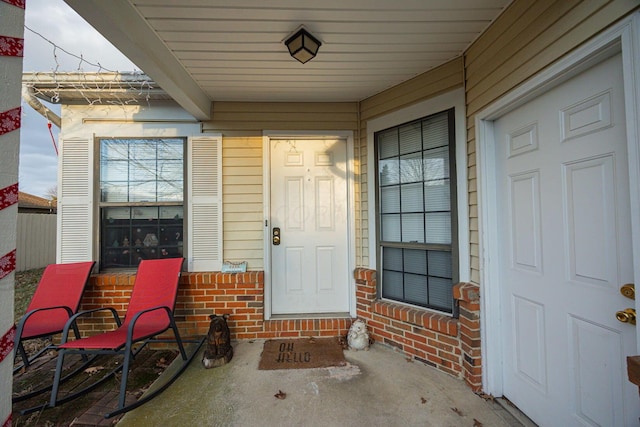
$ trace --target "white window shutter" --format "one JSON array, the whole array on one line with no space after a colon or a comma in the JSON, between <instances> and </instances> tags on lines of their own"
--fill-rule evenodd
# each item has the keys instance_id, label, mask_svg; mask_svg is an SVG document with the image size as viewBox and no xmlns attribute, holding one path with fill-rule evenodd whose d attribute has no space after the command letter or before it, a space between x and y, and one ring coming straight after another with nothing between
<instances>
[{"instance_id":1,"label":"white window shutter","mask_svg":"<svg viewBox=\"0 0 640 427\"><path fill-rule=\"evenodd\" d=\"M58 187L58 234L57 263L65 263L92 260L92 238L93 234L92 207L92 190L93 186L92 165L92 141L85 139L61 139L59 183Z\"/></svg>"},{"instance_id":2,"label":"white window shutter","mask_svg":"<svg viewBox=\"0 0 640 427\"><path fill-rule=\"evenodd\" d=\"M222 138L220 134L215 136L201 136L189 138L188 149L188 184L187 188L188 200L188 233L186 237L188 241L188 270L192 272L203 271L220 271L222 266L222 244L223 240L222 223Z\"/></svg>"}]
</instances>

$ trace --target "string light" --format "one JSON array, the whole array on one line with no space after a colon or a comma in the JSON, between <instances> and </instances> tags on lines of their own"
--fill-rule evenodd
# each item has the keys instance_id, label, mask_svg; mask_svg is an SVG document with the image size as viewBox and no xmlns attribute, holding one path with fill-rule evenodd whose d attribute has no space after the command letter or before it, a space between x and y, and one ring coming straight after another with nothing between
<instances>
[{"instance_id":1,"label":"string light","mask_svg":"<svg viewBox=\"0 0 640 427\"><path fill-rule=\"evenodd\" d=\"M131 71L133 76L140 76L140 79L130 79L125 82L119 78L120 72L105 67L99 62L93 62L86 60L82 54L78 55L61 47L38 32L25 25L24 28L48 43L54 48L52 52L55 65L51 73L45 73L48 83L52 77L55 87L51 89L47 89L47 93L33 86L34 93L48 99L53 103L58 103L60 99L60 93L63 87L62 83L58 78L61 66L58 56L60 52L78 60L76 72L79 76L79 81L64 81L66 86L77 90L84 99L88 105L103 104L126 106L139 103L142 96L150 109L151 92L154 88L144 73L137 70ZM127 84L124 93L129 92L135 94L130 97L121 96L119 92L111 91L115 87L122 91L123 83ZM100 92L110 92L110 97L104 99L100 96ZM39 81L39 72L33 72L34 81ZM85 67L92 67L97 70L90 73L85 71ZM89 74L93 75L91 79L86 78ZM91 92L90 97L84 92Z\"/></svg>"}]
</instances>

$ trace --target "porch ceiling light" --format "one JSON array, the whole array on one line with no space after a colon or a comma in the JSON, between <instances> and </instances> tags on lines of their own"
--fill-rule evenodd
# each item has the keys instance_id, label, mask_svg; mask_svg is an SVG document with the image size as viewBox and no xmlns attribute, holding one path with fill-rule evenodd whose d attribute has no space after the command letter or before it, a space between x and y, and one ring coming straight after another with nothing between
<instances>
[{"instance_id":1,"label":"porch ceiling light","mask_svg":"<svg viewBox=\"0 0 640 427\"><path fill-rule=\"evenodd\" d=\"M304 28L301 28L285 41L285 43L291 56L303 64L309 61L315 57L321 44L321 42L314 37Z\"/></svg>"}]
</instances>

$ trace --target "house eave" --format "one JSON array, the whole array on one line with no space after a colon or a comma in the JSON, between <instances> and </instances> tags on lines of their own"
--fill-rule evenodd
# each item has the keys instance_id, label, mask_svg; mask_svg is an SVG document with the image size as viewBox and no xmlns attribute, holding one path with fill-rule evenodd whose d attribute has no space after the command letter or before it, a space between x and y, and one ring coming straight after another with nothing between
<instances>
[{"instance_id":1,"label":"house eave","mask_svg":"<svg viewBox=\"0 0 640 427\"><path fill-rule=\"evenodd\" d=\"M138 66L142 69L168 93L170 97L180 104L185 110L199 120L209 120L211 116L211 101L207 95L184 69L180 62L176 59L128 1L124 0L113 0L109 2L90 0L64 0L68 4Z\"/></svg>"}]
</instances>

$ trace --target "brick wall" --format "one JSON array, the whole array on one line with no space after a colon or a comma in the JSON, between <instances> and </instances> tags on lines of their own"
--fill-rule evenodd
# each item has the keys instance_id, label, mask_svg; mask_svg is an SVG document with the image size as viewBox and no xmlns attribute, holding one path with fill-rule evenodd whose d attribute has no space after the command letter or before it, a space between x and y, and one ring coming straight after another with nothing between
<instances>
[{"instance_id":1,"label":"brick wall","mask_svg":"<svg viewBox=\"0 0 640 427\"><path fill-rule=\"evenodd\" d=\"M459 308L459 319L433 312L377 299L376 271L367 269L355 269L357 316L365 320L374 340L397 348L411 358L453 375L464 379L472 389L479 390L481 386L481 369L478 286L462 282L454 287L454 296ZM280 337L345 336L353 319L347 318L278 320L264 321L264 272L230 273L183 273L180 282L175 314L179 329L184 338L207 334L210 314L231 314L228 321L233 339L264 339ZM114 307L123 317L136 277L131 273L93 275L82 300L81 310L107 306ZM104 330L115 325L109 312L99 312L82 323L80 328L87 332Z\"/></svg>"},{"instance_id":2,"label":"brick wall","mask_svg":"<svg viewBox=\"0 0 640 427\"><path fill-rule=\"evenodd\" d=\"M459 318L377 299L376 271L367 269L356 269L355 274L356 284L357 316L365 320L374 339L397 348L411 358L453 375L463 378L475 392L481 389L481 365L479 311L479 294L477 284L461 283L454 286L454 297L459 308Z\"/></svg>"},{"instance_id":3,"label":"brick wall","mask_svg":"<svg viewBox=\"0 0 640 427\"><path fill-rule=\"evenodd\" d=\"M346 334L351 323L351 318L276 320L264 321L264 272L230 273L183 273L180 282L175 313L177 322L181 335L188 337L207 334L210 314L231 314L228 321L233 339L261 339L281 337L336 336ZM109 273L92 276L83 297L80 309L85 310L107 306L115 308L122 317L125 313L135 279L134 273ZM81 324L80 329L87 332L102 331L106 327L115 327L112 315L107 311L95 313Z\"/></svg>"}]
</instances>

